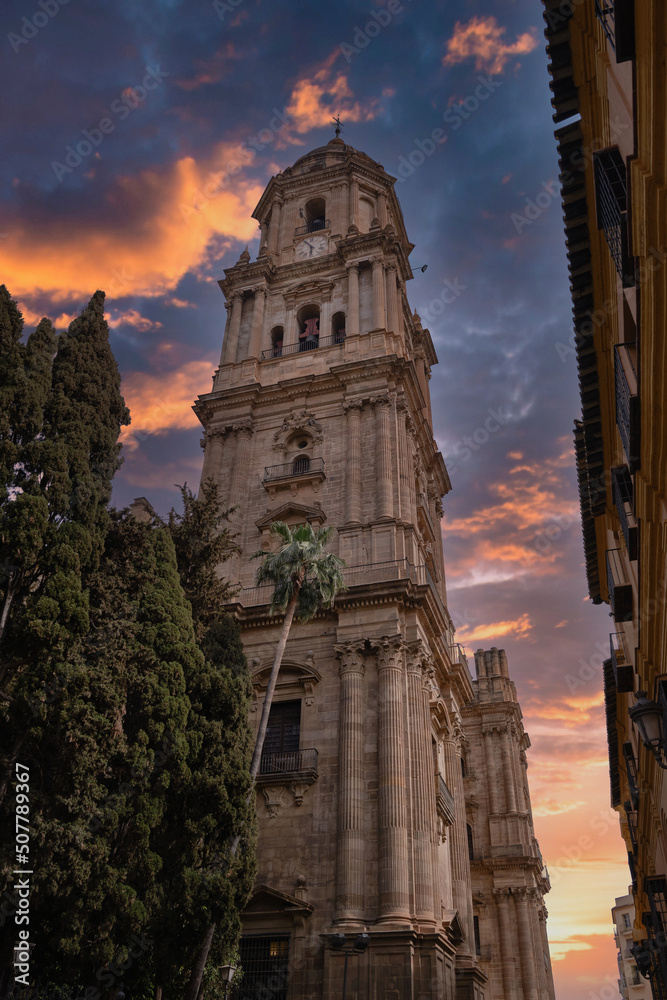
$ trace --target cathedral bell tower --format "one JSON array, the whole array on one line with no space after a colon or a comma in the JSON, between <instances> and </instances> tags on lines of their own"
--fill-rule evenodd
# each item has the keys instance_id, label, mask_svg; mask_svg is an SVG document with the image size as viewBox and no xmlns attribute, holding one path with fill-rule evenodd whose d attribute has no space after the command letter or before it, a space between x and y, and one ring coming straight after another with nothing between
<instances>
[{"instance_id":1,"label":"cathedral bell tower","mask_svg":"<svg viewBox=\"0 0 667 1000\"><path fill-rule=\"evenodd\" d=\"M341 996L346 950L364 933L370 935L367 948L348 957L347 998L457 1000L484 997L486 978L476 952L462 762L464 752L463 707L474 699L473 684L447 608L440 520L450 481L433 437L429 391L430 368L437 361L430 335L409 307L406 294L411 248L392 179L377 162L336 137L271 179L254 213L262 234L256 261L245 250L220 283L228 309L222 352L211 392L199 397L195 408L205 430L203 480L212 477L221 485L225 506L232 506L241 554L224 571L241 588L230 609L240 622L255 692L251 718L257 726L282 618L268 616L269 588L255 588L252 552L275 545L270 529L273 520L337 527L332 547L346 562L346 590L311 622L293 624L276 689L257 787L259 881L244 916L242 999L273 996L274 1000L332 1000Z\"/></svg>"}]
</instances>

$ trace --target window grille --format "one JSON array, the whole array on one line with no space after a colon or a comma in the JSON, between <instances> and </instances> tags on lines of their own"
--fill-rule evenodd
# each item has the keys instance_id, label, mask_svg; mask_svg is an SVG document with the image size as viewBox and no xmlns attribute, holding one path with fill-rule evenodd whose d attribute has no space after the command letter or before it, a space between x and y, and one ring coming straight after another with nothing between
<instances>
[{"instance_id":1,"label":"window grille","mask_svg":"<svg viewBox=\"0 0 667 1000\"><path fill-rule=\"evenodd\" d=\"M617 271L626 288L635 285L633 269L628 252L627 223L627 181L625 164L617 147L594 153L594 166L597 203L597 213L598 227L603 231Z\"/></svg>"},{"instance_id":2,"label":"window grille","mask_svg":"<svg viewBox=\"0 0 667 1000\"><path fill-rule=\"evenodd\" d=\"M233 1000L286 1000L289 963L289 935L271 935L265 936L249 935L241 937L240 946L240 962L243 972L242 980L239 986L232 989Z\"/></svg>"},{"instance_id":3,"label":"window grille","mask_svg":"<svg viewBox=\"0 0 667 1000\"><path fill-rule=\"evenodd\" d=\"M629 470L626 466L612 467L612 490L614 503L616 507L630 560L635 560L637 556L637 527L634 512L634 491L633 482Z\"/></svg>"},{"instance_id":4,"label":"window grille","mask_svg":"<svg viewBox=\"0 0 667 1000\"><path fill-rule=\"evenodd\" d=\"M634 755L631 742L627 742L623 744L623 754L625 761L628 780L632 803L632 807L636 812L639 802L639 792L637 778L637 764Z\"/></svg>"},{"instance_id":5,"label":"window grille","mask_svg":"<svg viewBox=\"0 0 667 1000\"><path fill-rule=\"evenodd\" d=\"M293 460L293 473L297 475L308 472L310 467L310 460L308 456L299 456Z\"/></svg>"}]
</instances>

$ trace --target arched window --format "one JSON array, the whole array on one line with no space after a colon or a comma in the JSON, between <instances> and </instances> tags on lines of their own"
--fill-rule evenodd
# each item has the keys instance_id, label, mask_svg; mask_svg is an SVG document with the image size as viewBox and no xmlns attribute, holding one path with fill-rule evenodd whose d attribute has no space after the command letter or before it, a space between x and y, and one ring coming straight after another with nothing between
<instances>
[{"instance_id":1,"label":"arched window","mask_svg":"<svg viewBox=\"0 0 667 1000\"><path fill-rule=\"evenodd\" d=\"M334 344L341 343L345 340L345 314L342 312L336 312L332 318L332 326L331 333Z\"/></svg>"},{"instance_id":2,"label":"arched window","mask_svg":"<svg viewBox=\"0 0 667 1000\"><path fill-rule=\"evenodd\" d=\"M272 353L273 357L278 357L282 355L282 351L284 338L284 331L282 326L275 326L271 332L271 337Z\"/></svg>"},{"instance_id":3,"label":"arched window","mask_svg":"<svg viewBox=\"0 0 667 1000\"><path fill-rule=\"evenodd\" d=\"M315 349L319 346L319 338L320 330L319 326L320 318L320 306L312 303L301 308L297 314L297 319L299 331L299 351Z\"/></svg>"},{"instance_id":4,"label":"arched window","mask_svg":"<svg viewBox=\"0 0 667 1000\"><path fill-rule=\"evenodd\" d=\"M470 824L466 824L467 838L469 858L471 861L474 860L474 846L472 829Z\"/></svg>"},{"instance_id":5,"label":"arched window","mask_svg":"<svg viewBox=\"0 0 667 1000\"><path fill-rule=\"evenodd\" d=\"M292 469L294 476L308 472L310 467L310 458L304 455L300 455L295 458L292 465Z\"/></svg>"},{"instance_id":6,"label":"arched window","mask_svg":"<svg viewBox=\"0 0 667 1000\"><path fill-rule=\"evenodd\" d=\"M326 228L327 221L326 218L326 204L324 199L320 198L316 198L308 201L305 207L304 218L308 232L314 232L318 230Z\"/></svg>"}]
</instances>

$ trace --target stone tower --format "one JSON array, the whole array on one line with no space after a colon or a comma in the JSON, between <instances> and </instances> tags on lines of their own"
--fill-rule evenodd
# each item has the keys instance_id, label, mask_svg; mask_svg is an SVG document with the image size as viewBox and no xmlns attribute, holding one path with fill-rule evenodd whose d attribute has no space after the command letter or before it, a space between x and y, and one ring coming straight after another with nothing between
<instances>
[{"instance_id":1,"label":"stone tower","mask_svg":"<svg viewBox=\"0 0 667 1000\"><path fill-rule=\"evenodd\" d=\"M195 409L205 429L203 477L220 482L226 506L235 505L241 555L224 569L241 587L232 609L240 622L255 691L252 719L258 722L281 620L268 614L269 590L254 588L252 553L275 545L270 529L273 520L337 527L333 548L347 563L345 592L309 624L293 624L278 682L257 785L259 881L245 914L241 957L245 975L239 997L295 1000L340 998L345 974L347 997L380 1000L482 1000L487 980L476 944L464 785L466 707L475 701L474 686L447 609L440 520L450 481L433 437L429 392L430 367L437 361L429 333L409 308L405 287L411 276L409 243L392 179L378 163L336 138L271 179L254 213L262 234L256 261L246 250L220 283L228 312L220 363L210 393L199 397ZM351 947L361 932L370 936L367 950L346 956L331 943ZM538 1000L528 986L520 1000Z\"/></svg>"}]
</instances>

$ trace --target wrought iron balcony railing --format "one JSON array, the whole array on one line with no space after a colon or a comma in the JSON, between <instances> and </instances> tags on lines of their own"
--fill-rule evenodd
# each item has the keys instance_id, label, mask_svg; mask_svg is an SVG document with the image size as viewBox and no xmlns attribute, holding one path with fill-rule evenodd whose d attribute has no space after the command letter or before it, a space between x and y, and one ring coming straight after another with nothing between
<instances>
[{"instance_id":1,"label":"wrought iron balcony railing","mask_svg":"<svg viewBox=\"0 0 667 1000\"><path fill-rule=\"evenodd\" d=\"M617 423L628 462L630 472L635 472L639 465L640 423L639 397L637 393L637 376L633 358L634 345L615 345L615 379L616 417Z\"/></svg>"},{"instance_id":2,"label":"wrought iron balcony railing","mask_svg":"<svg viewBox=\"0 0 667 1000\"><path fill-rule=\"evenodd\" d=\"M261 360L269 360L304 352L320 349L324 347L338 346L344 343L346 333L342 332L329 337L320 337L315 341L308 342L304 341L300 341L295 344L283 346L278 346L262 351L261 356Z\"/></svg>"},{"instance_id":3,"label":"wrought iron balcony railing","mask_svg":"<svg viewBox=\"0 0 667 1000\"><path fill-rule=\"evenodd\" d=\"M633 618L633 599L632 586L627 579L622 554L620 548L606 551L607 581L611 612L616 622L631 622Z\"/></svg>"},{"instance_id":4,"label":"wrought iron balcony railing","mask_svg":"<svg viewBox=\"0 0 667 1000\"><path fill-rule=\"evenodd\" d=\"M307 774L317 776L318 770L318 751L314 747L302 750L263 754L261 758L259 774L263 776L270 775L282 775Z\"/></svg>"},{"instance_id":5,"label":"wrought iron balcony railing","mask_svg":"<svg viewBox=\"0 0 667 1000\"><path fill-rule=\"evenodd\" d=\"M632 803L627 800L624 804L631 841L633 848L633 852L636 856L638 848L637 823L637 812L632 807Z\"/></svg>"},{"instance_id":6,"label":"wrought iron balcony railing","mask_svg":"<svg viewBox=\"0 0 667 1000\"><path fill-rule=\"evenodd\" d=\"M635 811L638 809L639 801L639 791L637 777L637 765L632 746L630 742L623 743L623 756L625 761L632 806Z\"/></svg>"},{"instance_id":7,"label":"wrought iron balcony railing","mask_svg":"<svg viewBox=\"0 0 667 1000\"><path fill-rule=\"evenodd\" d=\"M330 220L326 219L318 219L304 225L295 229L295 236L303 235L314 232L330 228Z\"/></svg>"},{"instance_id":8,"label":"wrought iron balcony railing","mask_svg":"<svg viewBox=\"0 0 667 1000\"><path fill-rule=\"evenodd\" d=\"M624 287L634 287L634 263L629 254L627 222L627 184L625 163L617 146L607 150L602 150L594 154L594 167L597 207L597 220L598 228L602 229L617 271L623 282Z\"/></svg>"},{"instance_id":9,"label":"wrought iron balcony railing","mask_svg":"<svg viewBox=\"0 0 667 1000\"><path fill-rule=\"evenodd\" d=\"M634 491L632 479L627 466L612 467L612 488L614 503L616 507L628 554L631 561L637 559L638 528L634 512Z\"/></svg>"},{"instance_id":10,"label":"wrought iron balcony railing","mask_svg":"<svg viewBox=\"0 0 667 1000\"><path fill-rule=\"evenodd\" d=\"M610 634L610 645L612 665L616 682L617 690L621 693L627 693L634 691L634 670L632 662L627 649L625 635L621 632Z\"/></svg>"},{"instance_id":11,"label":"wrought iron balcony railing","mask_svg":"<svg viewBox=\"0 0 667 1000\"><path fill-rule=\"evenodd\" d=\"M451 663L463 663L468 669L468 660L464 648L461 643L454 643L449 646L450 656Z\"/></svg>"},{"instance_id":12,"label":"wrought iron balcony railing","mask_svg":"<svg viewBox=\"0 0 667 1000\"><path fill-rule=\"evenodd\" d=\"M453 825L455 821L455 800L444 779L441 774L438 773L436 783L436 802L438 811L446 825Z\"/></svg>"},{"instance_id":13,"label":"wrought iron balcony railing","mask_svg":"<svg viewBox=\"0 0 667 1000\"><path fill-rule=\"evenodd\" d=\"M303 458L298 458L291 462L267 467L265 467L264 472L263 482L269 482L275 480L290 478L296 478L306 475L316 473L324 474L324 461L322 457L318 458L308 459L304 456Z\"/></svg>"}]
</instances>

